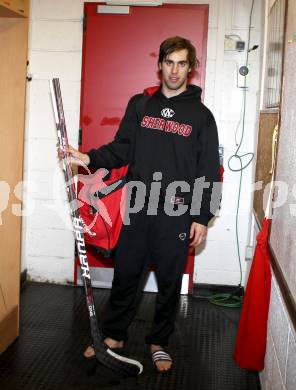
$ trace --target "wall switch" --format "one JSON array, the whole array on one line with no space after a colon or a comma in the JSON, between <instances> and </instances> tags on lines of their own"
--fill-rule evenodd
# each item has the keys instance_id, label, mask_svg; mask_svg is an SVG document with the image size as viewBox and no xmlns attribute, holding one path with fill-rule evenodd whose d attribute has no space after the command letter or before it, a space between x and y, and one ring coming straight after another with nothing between
<instances>
[{"instance_id":1,"label":"wall switch","mask_svg":"<svg viewBox=\"0 0 296 390\"><path fill-rule=\"evenodd\" d=\"M245 42L243 41L236 41L235 44L236 47L234 48L238 51L244 51L245 47Z\"/></svg>"},{"instance_id":2,"label":"wall switch","mask_svg":"<svg viewBox=\"0 0 296 390\"><path fill-rule=\"evenodd\" d=\"M224 44L224 50L227 51L235 51L236 49L236 41L234 39L225 37Z\"/></svg>"}]
</instances>

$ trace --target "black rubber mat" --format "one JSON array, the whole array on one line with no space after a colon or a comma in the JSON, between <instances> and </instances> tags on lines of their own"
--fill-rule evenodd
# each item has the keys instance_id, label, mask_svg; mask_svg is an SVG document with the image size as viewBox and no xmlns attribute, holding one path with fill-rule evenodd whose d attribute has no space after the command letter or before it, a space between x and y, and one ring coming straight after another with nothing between
<instances>
[{"instance_id":1,"label":"black rubber mat","mask_svg":"<svg viewBox=\"0 0 296 390\"><path fill-rule=\"evenodd\" d=\"M130 337L127 347L127 352L129 356L139 360L144 364L144 373L136 378L120 379L112 372L100 365L94 360L86 361L81 354L89 342L89 328L83 288L32 283L27 283L21 294L21 328L20 337L0 357L0 390L16 390L97 389L101 390L110 389L131 390L135 389L168 390L255 390L260 389L257 373L240 369L233 362L232 353L239 314L238 309L222 308L212 305L205 300L182 295L176 330L168 349L174 360L173 371L165 374L157 374L153 368L148 350L144 343L144 335L148 331L153 313L155 294L145 292L138 314L130 328ZM109 290L94 289L98 318L109 294Z\"/></svg>"}]
</instances>

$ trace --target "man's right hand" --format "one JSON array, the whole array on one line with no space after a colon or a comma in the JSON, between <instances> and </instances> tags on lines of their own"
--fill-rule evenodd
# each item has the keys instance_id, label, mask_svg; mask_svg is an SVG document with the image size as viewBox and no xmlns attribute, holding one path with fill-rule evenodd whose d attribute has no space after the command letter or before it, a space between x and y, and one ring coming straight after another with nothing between
<instances>
[{"instance_id":1,"label":"man's right hand","mask_svg":"<svg viewBox=\"0 0 296 390\"><path fill-rule=\"evenodd\" d=\"M69 147L62 150L59 146L57 149L58 156L59 160L61 160L65 157L65 153L68 153L70 156L70 160L72 165L81 166L89 165L90 161L90 160L89 156L85 153L80 152L76 149L69 145Z\"/></svg>"}]
</instances>

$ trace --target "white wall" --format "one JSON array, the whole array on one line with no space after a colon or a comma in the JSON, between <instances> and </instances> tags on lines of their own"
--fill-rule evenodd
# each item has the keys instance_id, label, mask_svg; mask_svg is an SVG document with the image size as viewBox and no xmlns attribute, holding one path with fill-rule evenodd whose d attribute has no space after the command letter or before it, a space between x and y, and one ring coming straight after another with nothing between
<instances>
[{"instance_id":1,"label":"white wall","mask_svg":"<svg viewBox=\"0 0 296 390\"><path fill-rule=\"evenodd\" d=\"M48 80L55 76L60 77L67 123L71 144L77 145L79 121L79 113L83 2L79 0L31 0L31 7L29 54L29 72L34 78L28 85L25 169L26 189L24 195L24 203L26 208L34 206L34 212L25 219L23 229L22 269L27 268L29 276L35 280L45 280L64 283L73 280L73 261L74 243L69 223L68 210L65 193L58 189L63 187L63 178L56 157L55 147L56 139L48 88ZM220 141L225 147L225 177L221 215L210 229L206 246L196 258L194 282L222 284L239 284L239 269L236 251L235 224L235 216L239 179L239 174L230 171L227 167L227 160L235 151L234 133L240 118L242 95L242 91L237 88L237 66L245 63L245 53L224 52L224 34L238 34L246 41L251 0L209 0L210 8L205 96L205 104L214 112L218 125ZM250 53L249 59L250 69L247 85L246 135L240 153L253 152L256 141L256 110L258 105L260 57L258 50ZM251 212L253 167L249 166L244 173L242 194L239 218L239 239L244 273L247 265L244 260L245 247L248 240L249 224ZM261 26L261 0L255 0L255 5L251 35L251 46L260 42ZM206 1L170 1L168 3L206 3Z\"/></svg>"},{"instance_id":2,"label":"white wall","mask_svg":"<svg viewBox=\"0 0 296 390\"><path fill-rule=\"evenodd\" d=\"M295 390L296 386L296 334L286 308L278 285L274 274L272 277L271 293L268 324L267 345L265 360L265 367L260 376L262 390Z\"/></svg>"}]
</instances>

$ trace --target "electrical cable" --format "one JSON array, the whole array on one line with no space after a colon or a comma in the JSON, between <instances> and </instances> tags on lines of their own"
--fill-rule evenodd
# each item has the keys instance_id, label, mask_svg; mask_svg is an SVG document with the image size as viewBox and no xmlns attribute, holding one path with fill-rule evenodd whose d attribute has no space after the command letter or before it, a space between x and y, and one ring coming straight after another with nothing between
<instances>
[{"instance_id":1,"label":"electrical cable","mask_svg":"<svg viewBox=\"0 0 296 390\"><path fill-rule=\"evenodd\" d=\"M228 167L231 171L240 173L236 213L236 224L235 222L236 230L236 236L237 252L240 270L240 278L239 287L241 287L242 279L242 267L240 251L239 244L239 237L238 220L240 203L242 184L243 172L251 163L254 157L254 153L239 154L239 151L243 142L245 130L246 103L246 94L247 88L246 81L246 77L244 78L243 95L243 105L242 112L243 110L242 121L242 130L241 134L240 141L234 154L229 158L228 163ZM252 0L251 10L250 12L248 33L247 44L246 58L245 65L247 68L248 63L250 44L251 23L253 11L254 4L254 0ZM236 169L231 166L231 161L235 158L239 160L240 168ZM244 166L243 163L243 158L247 156L251 156L249 160Z\"/></svg>"},{"instance_id":2,"label":"electrical cable","mask_svg":"<svg viewBox=\"0 0 296 390\"><path fill-rule=\"evenodd\" d=\"M242 119L243 113L243 102L242 100L240 115L240 117L235 130L235 145L238 146L239 142L238 144L237 137L238 133ZM238 68L237 70L237 75L238 73ZM238 83L237 84L238 86Z\"/></svg>"},{"instance_id":3,"label":"electrical cable","mask_svg":"<svg viewBox=\"0 0 296 390\"><path fill-rule=\"evenodd\" d=\"M210 303L220 306L227 307L241 307L243 299L242 288L242 264L239 243L239 230L238 225L239 211L241 195L243 172L251 163L254 157L254 153L251 152L243 154L239 154L239 151L243 142L245 131L246 102L246 97L247 85L245 76L244 80L244 84L242 88L243 96L242 106L240 118L235 133L235 140L237 148L235 152L228 160L228 167L231 171L240 173L237 203L236 210L235 228L237 252L240 274L240 280L236 290L232 293L218 294L207 296L202 296L194 295L193 298L203 298L209 300ZM251 11L250 9L248 32L245 66L247 67L248 63L250 48L251 25L254 5L254 0L252 0ZM236 168L231 167L231 161L236 158L239 161L240 167ZM237 134L239 126L242 121L242 129L239 143L237 145ZM246 156L250 156L249 161L243 165L243 160ZM240 296L236 294L240 292Z\"/></svg>"}]
</instances>

